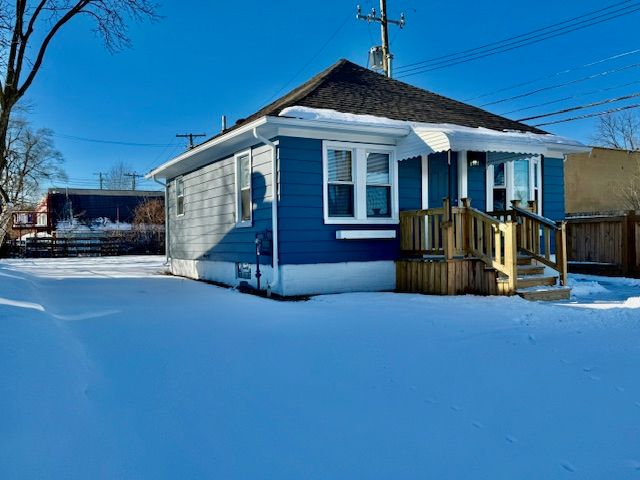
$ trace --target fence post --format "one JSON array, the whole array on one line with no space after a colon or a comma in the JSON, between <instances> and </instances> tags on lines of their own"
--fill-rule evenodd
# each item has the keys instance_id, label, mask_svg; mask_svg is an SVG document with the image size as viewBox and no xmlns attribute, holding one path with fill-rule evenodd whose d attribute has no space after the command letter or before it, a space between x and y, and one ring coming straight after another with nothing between
<instances>
[{"instance_id":1,"label":"fence post","mask_svg":"<svg viewBox=\"0 0 640 480\"><path fill-rule=\"evenodd\" d=\"M517 251L516 228L516 222L512 220L506 222L505 238L504 245L504 261L506 269L508 273L508 294L511 295L515 293L517 286Z\"/></svg>"},{"instance_id":2,"label":"fence post","mask_svg":"<svg viewBox=\"0 0 640 480\"><path fill-rule=\"evenodd\" d=\"M465 256L470 256L470 252L471 220L471 216L470 212L471 206L471 198L462 198L462 204L464 209L463 218L461 223L463 231L462 232L462 240L463 244L462 246Z\"/></svg>"}]
</instances>

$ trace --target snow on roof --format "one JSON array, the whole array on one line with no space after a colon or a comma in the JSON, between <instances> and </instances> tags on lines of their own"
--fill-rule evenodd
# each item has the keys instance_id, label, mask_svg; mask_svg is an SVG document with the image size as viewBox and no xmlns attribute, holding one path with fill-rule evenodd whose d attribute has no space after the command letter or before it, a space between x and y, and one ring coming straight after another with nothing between
<instances>
[{"instance_id":1,"label":"snow on roof","mask_svg":"<svg viewBox=\"0 0 640 480\"><path fill-rule=\"evenodd\" d=\"M410 158L418 155L446 151L472 151L505 152L538 155L545 155L550 152L569 153L588 151L588 147L579 142L557 135L508 130L499 131L481 127L472 127L450 124L425 123L405 121L370 115L362 115L327 109L320 109L301 106L294 106L283 109L279 115L301 119L336 123L384 126L408 127L408 135L398 143L398 159Z\"/></svg>"}]
</instances>

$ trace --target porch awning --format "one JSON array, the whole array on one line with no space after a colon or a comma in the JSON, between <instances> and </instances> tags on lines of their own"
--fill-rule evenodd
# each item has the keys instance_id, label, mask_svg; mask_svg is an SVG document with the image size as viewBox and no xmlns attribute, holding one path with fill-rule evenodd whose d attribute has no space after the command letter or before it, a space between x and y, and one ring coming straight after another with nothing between
<instances>
[{"instance_id":1,"label":"porch awning","mask_svg":"<svg viewBox=\"0 0 640 480\"><path fill-rule=\"evenodd\" d=\"M525 158L534 156L554 154L559 155L589 151L588 147L578 142L562 137L550 134L536 134L527 132L505 131L499 131L482 128L476 128L445 124L412 124L410 133L398 142L397 149L397 158L401 160L423 155L451 150L460 151L499 152L502 155L492 155L490 162L495 163L517 158Z\"/></svg>"}]
</instances>

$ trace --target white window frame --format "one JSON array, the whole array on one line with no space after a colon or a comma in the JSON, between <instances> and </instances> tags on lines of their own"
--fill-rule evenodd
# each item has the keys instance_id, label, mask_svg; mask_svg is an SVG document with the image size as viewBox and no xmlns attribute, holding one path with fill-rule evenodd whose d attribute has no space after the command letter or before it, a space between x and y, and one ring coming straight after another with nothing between
<instances>
[{"instance_id":1,"label":"white window frame","mask_svg":"<svg viewBox=\"0 0 640 480\"><path fill-rule=\"evenodd\" d=\"M542 179L542 157L533 156L525 159L529 160L529 200L535 200L534 184L534 174L535 170L534 163L538 165L537 171L538 195L537 214L542 216L542 194L543 190ZM506 201L509 208L514 197L515 184L514 186L514 161L506 161L505 167ZM487 166L486 185L486 210L490 212L493 211L494 168L495 163ZM529 205L521 205L526 208Z\"/></svg>"},{"instance_id":2,"label":"white window frame","mask_svg":"<svg viewBox=\"0 0 640 480\"><path fill-rule=\"evenodd\" d=\"M253 167L252 151L249 149L244 151L239 152L234 155L235 179L235 211L236 227L243 228L248 228L253 226L253 187L252 183ZM250 173L249 180L250 202L250 216L249 220L242 220L242 207L241 203L242 201L240 180L240 159L247 156L249 157L249 165Z\"/></svg>"},{"instance_id":3,"label":"white window frame","mask_svg":"<svg viewBox=\"0 0 640 480\"><path fill-rule=\"evenodd\" d=\"M398 162L396 161L395 148L390 146L349 142L323 141L323 215L325 224L371 224L386 225L399 223L398 174ZM330 217L328 205L328 150L352 150L352 166L354 186L354 217ZM366 191L367 181L367 153L383 153L389 155L389 170L391 185L391 216L386 218L373 218L367 217Z\"/></svg>"},{"instance_id":4,"label":"white window frame","mask_svg":"<svg viewBox=\"0 0 640 480\"><path fill-rule=\"evenodd\" d=\"M175 181L175 195L176 217L180 217L184 216L185 212L185 204L184 200L185 194L184 180L183 176L178 176ZM182 198L182 211L180 211L179 204L179 198ZM178 188L178 182L182 185L181 189ZM183 191L181 195L178 195L179 190Z\"/></svg>"}]
</instances>

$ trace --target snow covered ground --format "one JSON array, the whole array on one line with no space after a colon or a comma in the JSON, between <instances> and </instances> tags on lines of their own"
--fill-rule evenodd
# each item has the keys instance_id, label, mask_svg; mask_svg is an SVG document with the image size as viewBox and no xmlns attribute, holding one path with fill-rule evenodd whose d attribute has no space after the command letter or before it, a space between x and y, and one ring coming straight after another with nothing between
<instances>
[{"instance_id":1,"label":"snow covered ground","mask_svg":"<svg viewBox=\"0 0 640 480\"><path fill-rule=\"evenodd\" d=\"M444 297L391 294L349 294L317 297L305 302L274 302L193 281L161 275L161 257L124 257L89 259L0 261L0 479L351 479L557 479L638 479L640 470L640 281L573 276L575 299L564 304L535 304L516 298Z\"/></svg>"}]
</instances>

